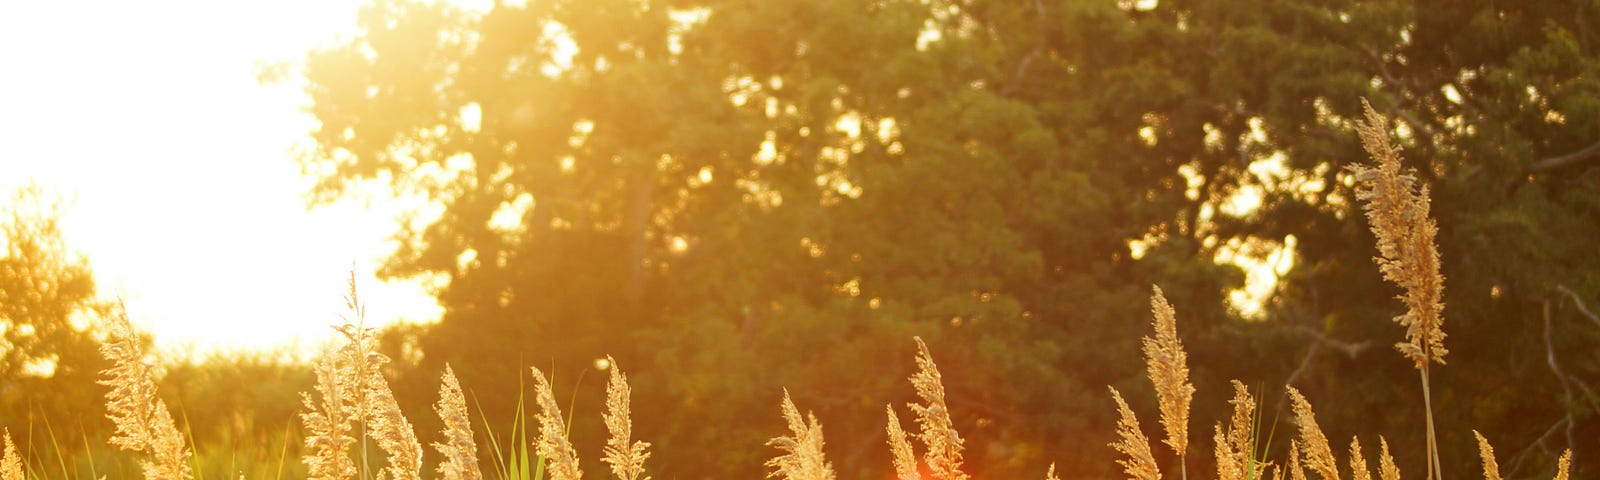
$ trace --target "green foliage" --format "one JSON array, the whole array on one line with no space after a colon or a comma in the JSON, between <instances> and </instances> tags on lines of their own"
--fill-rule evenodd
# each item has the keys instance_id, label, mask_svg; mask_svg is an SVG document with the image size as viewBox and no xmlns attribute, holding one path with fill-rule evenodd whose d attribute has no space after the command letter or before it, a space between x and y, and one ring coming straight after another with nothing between
<instances>
[{"instance_id":1,"label":"green foliage","mask_svg":"<svg viewBox=\"0 0 1600 480\"><path fill-rule=\"evenodd\" d=\"M484 434L489 439L488 450L494 462L494 472L500 480L544 480L545 458L529 451L531 443L528 437L525 397L523 388L519 388L515 412L508 430L504 448L500 442L501 437L495 433L493 426L474 397L475 406L479 409L481 424Z\"/></svg>"},{"instance_id":2,"label":"green foliage","mask_svg":"<svg viewBox=\"0 0 1600 480\"><path fill-rule=\"evenodd\" d=\"M303 65L319 126L302 165L320 180L312 196L324 202L365 181L428 196L443 213L408 220L385 275L449 280L438 292L445 319L414 337L425 373L451 361L465 384L478 386L490 424L509 424L513 396L504 384L527 361L552 362L566 376L608 353L634 366L640 436L656 442L660 478L754 476L761 463L751 449L774 430L758 423L783 385L803 394L829 428L842 476L884 474L876 404L895 397L900 360L878 346L920 334L946 357L957 424L972 437L974 475L1009 478L1032 475L1054 460L1067 477L1109 474L1101 449L1110 424L1095 397L1101 384L1117 385L1140 405L1136 351L1145 288L1159 278L1185 316L1199 390L1223 391L1228 374L1267 384L1291 382L1317 397L1332 436L1384 433L1406 446L1414 413L1382 407L1416 397L1408 371L1386 350L1395 306L1371 300L1394 295L1372 268L1369 232L1360 226L1345 165L1365 159L1352 128L1363 96L1394 117L1406 155L1436 199L1454 361L1435 375L1446 470L1464 470L1474 457L1465 424L1532 444L1553 422L1592 432L1596 404L1571 383L1600 372L1596 330L1578 320L1600 291L1599 202L1600 114L1600 7L1577 1L1418 4L1404 1L1126 2L1092 1L535 1L474 14L439 4L384 0L363 9L359 36L309 55ZM1244 280L1240 267L1214 261L1229 251L1257 257L1292 245L1294 262L1254 322L1223 305ZM571 426L578 445L596 444L604 429L581 418ZM578 404L598 404L600 390L578 389ZM1397 449L1402 467L1418 462L1418 449ZM1546 368L1548 355L1567 368L1559 380ZM1214 403L1202 394L1196 412L1225 411ZM1527 454L1524 473L1548 461Z\"/></svg>"},{"instance_id":3,"label":"green foliage","mask_svg":"<svg viewBox=\"0 0 1600 480\"><path fill-rule=\"evenodd\" d=\"M0 425L14 431L28 431L47 425L74 425L84 411L99 411L100 388L94 382L105 363L99 354L93 328L110 306L96 298L92 272L86 260L68 250L61 237L61 204L37 186L28 186L12 192L0 219L2 255L0 259ZM69 446L79 442L76 429L62 430L60 440Z\"/></svg>"},{"instance_id":4,"label":"green foliage","mask_svg":"<svg viewBox=\"0 0 1600 480\"><path fill-rule=\"evenodd\" d=\"M195 452L196 478L236 478L241 471L249 478L303 478L306 470L299 457L303 444L299 416L299 393L315 383L315 378L309 366L293 361L286 352L260 351L215 352L204 356L168 359L158 388L169 401Z\"/></svg>"},{"instance_id":5,"label":"green foliage","mask_svg":"<svg viewBox=\"0 0 1600 480\"><path fill-rule=\"evenodd\" d=\"M196 478L236 478L242 474L252 479L305 478L305 466L300 462L302 438L296 413L298 392L314 382L310 367L294 362L281 352L221 352L202 357L169 358L157 387L173 407L187 441L195 453L192 464ZM12 428L26 459L31 478L46 479L99 478L136 478L142 474L136 458L107 444L112 425L104 416L104 405L89 404L63 422L45 416ZM98 390L94 392L96 404L103 398ZM66 402L72 399L51 399Z\"/></svg>"}]
</instances>

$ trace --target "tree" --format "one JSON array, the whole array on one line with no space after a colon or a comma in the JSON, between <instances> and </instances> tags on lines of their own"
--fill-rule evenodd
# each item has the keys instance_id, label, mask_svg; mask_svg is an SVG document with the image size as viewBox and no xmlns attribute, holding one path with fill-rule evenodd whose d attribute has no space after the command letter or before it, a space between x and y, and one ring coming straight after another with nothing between
<instances>
[{"instance_id":1,"label":"tree","mask_svg":"<svg viewBox=\"0 0 1600 480\"><path fill-rule=\"evenodd\" d=\"M841 474L882 474L876 403L908 395L899 380L910 367L900 346L913 332L927 337L943 359L957 421L984 455L969 460L979 476L1034 476L1052 459L1071 477L1110 472L1098 450L1112 426L1099 386L1140 381L1136 354L1149 284L1160 283L1192 329L1198 411L1221 412L1229 376L1273 386L1291 380L1318 399L1335 435L1386 433L1384 404L1410 398L1402 360L1375 347L1391 340L1389 290L1378 277L1343 166L1364 158L1352 126L1364 96L1401 119L1407 155L1433 185L1447 277L1447 332L1456 324L1460 362L1435 380L1463 404L1440 421L1533 436L1532 427L1481 412L1518 412L1584 426L1592 409L1572 381L1599 365L1575 306L1596 297L1595 121L1596 10L1579 2L1474 5L1294 0L1259 2L648 0L534 1L473 14L445 6L386 0L364 8L358 37L311 54L303 65L319 126L303 166L321 179L312 197L328 201L361 181L428 196L443 213L409 221L384 274L449 279L438 293L446 318L418 336L426 373L451 360L468 388L512 384L528 363L553 363L559 378L578 379L591 360L609 352L634 369L641 433L656 439L662 476L750 476L760 467L752 448L771 432L756 424L785 385L828 422ZM1224 300L1243 280L1240 268L1215 258L1287 250L1297 260L1254 323ZM1562 379L1533 375L1548 350L1537 331L1495 317L1539 320L1522 312L1547 303L1556 326L1577 332L1547 346L1570 366ZM1486 371L1518 376L1545 399L1490 391ZM516 394L483 394L485 410L507 412ZM593 440L603 430L579 419L573 435ZM596 382L579 389L578 402L597 403ZM1446 454L1446 460L1468 466L1473 456ZM1503 352L1486 345L1515 338Z\"/></svg>"},{"instance_id":2,"label":"tree","mask_svg":"<svg viewBox=\"0 0 1600 480\"><path fill-rule=\"evenodd\" d=\"M94 382L105 365L92 329L110 306L96 297L92 273L85 258L71 254L61 238L59 205L35 185L16 190L7 206L3 227L5 256L0 258L0 411L5 412L5 425L13 431L42 431L47 420L60 438L69 439L81 431L72 421L84 417L84 412L100 411L100 387Z\"/></svg>"}]
</instances>

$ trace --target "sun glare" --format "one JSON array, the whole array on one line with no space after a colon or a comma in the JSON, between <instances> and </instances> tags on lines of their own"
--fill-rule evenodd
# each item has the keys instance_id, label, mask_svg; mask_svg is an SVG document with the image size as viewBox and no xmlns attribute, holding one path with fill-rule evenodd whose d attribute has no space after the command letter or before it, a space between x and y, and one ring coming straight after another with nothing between
<instances>
[{"instance_id":1,"label":"sun glare","mask_svg":"<svg viewBox=\"0 0 1600 480\"><path fill-rule=\"evenodd\" d=\"M305 144L313 120L300 109L306 102L298 84L261 86L255 79L259 65L297 60L314 47L353 33L360 0L295 0L249 4L187 0L149 2L7 2L0 5L0 58L8 68L0 85L0 188L7 191L32 181L65 201L62 223L67 247L88 257L102 297L123 299L135 324L156 334L159 348L202 353L233 349L265 349L319 343L339 317L345 272L353 267L360 275L372 322L433 321L441 310L420 283L381 283L371 276L393 245L394 217L415 206L379 195L308 210L303 196L312 182L291 159L292 147ZM468 8L484 9L489 2L458 2Z\"/></svg>"}]
</instances>

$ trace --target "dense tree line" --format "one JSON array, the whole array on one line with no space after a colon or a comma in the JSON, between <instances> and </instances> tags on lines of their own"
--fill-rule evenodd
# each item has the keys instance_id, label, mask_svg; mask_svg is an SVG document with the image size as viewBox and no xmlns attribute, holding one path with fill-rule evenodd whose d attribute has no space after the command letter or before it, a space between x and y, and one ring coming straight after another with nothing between
<instances>
[{"instance_id":1,"label":"dense tree line","mask_svg":"<svg viewBox=\"0 0 1600 480\"><path fill-rule=\"evenodd\" d=\"M1390 347L1402 334L1389 319L1403 310L1373 264L1373 239L1354 202L1349 164L1365 161L1353 127L1364 97L1390 117L1407 161L1433 196L1445 282L1447 364L1433 370L1434 402L1446 472L1474 471L1473 428L1495 439L1510 477L1547 472L1560 448L1574 448L1579 478L1599 461L1596 382L1600 373L1600 31L1600 5L1584 0L1525 2L1358 1L535 0L476 12L428 2L380 0L362 9L358 36L309 54L301 66L319 125L301 163L318 181L312 202L336 200L363 183L429 198L431 207L406 220L383 275L431 282L446 313L439 324L391 328L383 337L405 411L426 413L447 362L491 425L508 425L530 365L546 370L576 408L571 434L589 465L601 450L599 359L609 354L627 367L634 385L636 436L656 444L649 468L658 479L760 476L766 440L782 432L776 406L784 386L827 425L827 445L842 477L883 478L890 472L881 405L911 401L912 335L921 335L939 357L955 420L969 441L969 471L982 478L1035 478L1053 461L1067 478L1109 476L1114 415L1103 386L1116 385L1135 407L1153 405L1137 347L1148 328L1150 286L1158 283L1176 308L1197 387L1195 433L1224 416L1231 377L1250 384L1285 433L1281 386L1290 382L1310 396L1330 437L1386 435L1404 471L1422 471L1421 405L1414 370ZM95 298L87 263L62 249L53 216L46 209L10 215L0 273L0 408L9 427L100 410L91 320L112 307ZM309 389L306 371L247 357L211 365L174 364L163 384L192 413L196 440L276 445L293 432L293 391ZM1204 473L1209 442L1195 442L1188 467ZM1249 277L1269 274L1270 291L1241 295ZM438 429L425 413L412 415L425 441Z\"/></svg>"},{"instance_id":2,"label":"dense tree line","mask_svg":"<svg viewBox=\"0 0 1600 480\"><path fill-rule=\"evenodd\" d=\"M595 405L601 383L580 373L606 353L633 367L640 433L659 445L653 467L664 479L757 476L781 386L819 411L842 474L872 478L887 471L880 404L906 400L911 335L927 337L943 360L958 425L970 433L974 473L986 477L1034 476L1053 460L1068 477L1110 473L1108 383L1146 399L1136 355L1150 284L1169 291L1194 354L1200 429L1222 413L1229 377L1263 388L1274 409L1286 380L1314 397L1333 437L1385 434L1399 447L1401 468L1421 467L1418 406L1414 378L1390 345L1400 333L1388 319L1401 310L1372 264L1372 239L1354 205L1347 165L1364 160L1353 127L1362 97L1393 117L1406 157L1436 198L1452 355L1434 376L1442 446L1451 471L1473 464L1471 428L1497 432L1519 473L1546 467L1550 452L1571 445L1580 460L1596 458L1593 384L1599 369L1594 312L1600 285L1600 6L1591 2L1277 1L754 1L548 0L469 13L438 5L383 0L363 9L358 37L310 54L303 66L319 127L303 165L321 179L313 197L326 201L365 181L429 197L440 210L409 219L385 275L433 279L446 312L441 324L392 334L391 342L421 347L412 389L425 393L447 361L491 412L507 412L528 364L552 367L581 405ZM1221 258L1264 258L1284 251L1293 261L1260 308L1229 302L1248 271ZM580 411L573 434L581 446L598 446L602 429Z\"/></svg>"},{"instance_id":3,"label":"dense tree line","mask_svg":"<svg viewBox=\"0 0 1600 480\"><path fill-rule=\"evenodd\" d=\"M73 419L83 411L100 411L101 392L93 380L108 363L99 356L98 343L90 327L113 306L96 297L95 283L87 260L65 248L61 234L59 200L34 184L6 193L7 205L0 213L0 413L0 427L10 428L22 435L37 430L42 437L50 429L58 429L64 437L80 429Z\"/></svg>"}]
</instances>

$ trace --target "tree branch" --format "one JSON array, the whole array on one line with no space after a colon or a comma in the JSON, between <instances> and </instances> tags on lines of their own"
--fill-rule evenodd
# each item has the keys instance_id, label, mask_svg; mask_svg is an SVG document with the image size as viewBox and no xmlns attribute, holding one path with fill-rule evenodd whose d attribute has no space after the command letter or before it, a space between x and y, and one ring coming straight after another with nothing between
<instances>
[{"instance_id":1,"label":"tree branch","mask_svg":"<svg viewBox=\"0 0 1600 480\"><path fill-rule=\"evenodd\" d=\"M1297 330L1309 336L1322 345L1339 350L1340 352L1353 359L1370 346L1371 340L1366 340L1355 342L1347 342L1333 338L1315 329L1305 325L1298 325Z\"/></svg>"},{"instance_id":2,"label":"tree branch","mask_svg":"<svg viewBox=\"0 0 1600 480\"><path fill-rule=\"evenodd\" d=\"M1600 316L1598 316L1586 306L1581 297L1564 285L1556 285L1557 290L1569 296L1573 301L1579 311L1598 327L1600 327Z\"/></svg>"},{"instance_id":3,"label":"tree branch","mask_svg":"<svg viewBox=\"0 0 1600 480\"><path fill-rule=\"evenodd\" d=\"M1531 174L1544 173L1600 157L1600 141L1578 151L1563 155L1542 159L1529 166L1526 171Z\"/></svg>"},{"instance_id":4,"label":"tree branch","mask_svg":"<svg viewBox=\"0 0 1600 480\"><path fill-rule=\"evenodd\" d=\"M1546 300L1543 307L1544 333L1544 340L1547 350L1547 361L1552 371L1559 381L1568 399L1573 400L1577 399L1576 395L1572 388L1573 380L1565 372L1558 362L1552 338L1551 303ZM1568 408L1566 416L1567 427L1565 432L1568 449L1576 449L1573 429L1575 425L1572 412Z\"/></svg>"},{"instance_id":5,"label":"tree branch","mask_svg":"<svg viewBox=\"0 0 1600 480\"><path fill-rule=\"evenodd\" d=\"M1556 458L1555 452L1546 445L1548 438L1555 434L1571 420L1571 415L1560 418L1548 428L1543 434L1512 457L1510 464L1510 476L1514 477L1518 477L1523 468L1524 463L1535 449L1542 450L1549 458Z\"/></svg>"}]
</instances>

